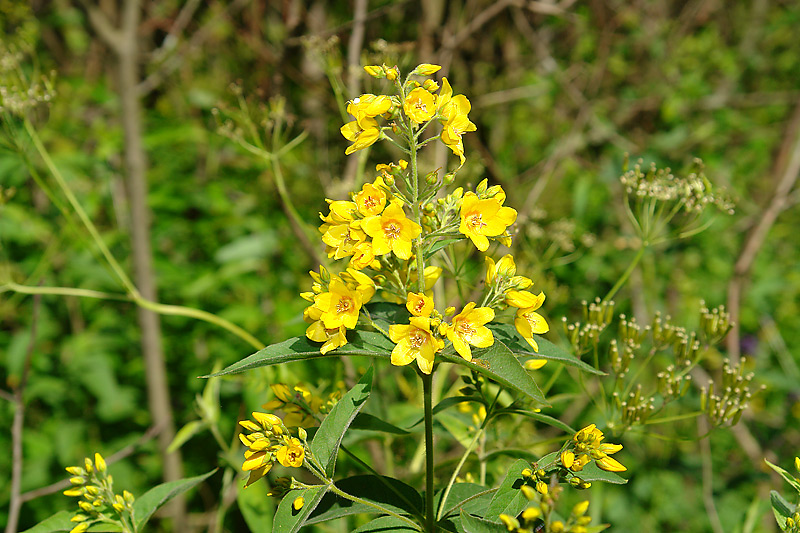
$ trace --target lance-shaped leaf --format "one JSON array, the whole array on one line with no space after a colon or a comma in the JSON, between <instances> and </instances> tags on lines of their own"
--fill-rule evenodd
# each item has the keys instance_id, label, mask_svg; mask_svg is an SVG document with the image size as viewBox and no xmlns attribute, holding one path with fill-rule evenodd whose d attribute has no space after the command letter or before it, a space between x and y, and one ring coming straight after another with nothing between
<instances>
[{"instance_id":1,"label":"lance-shaped leaf","mask_svg":"<svg viewBox=\"0 0 800 533\"><path fill-rule=\"evenodd\" d=\"M143 527L156 510L174 497L187 491L199 484L216 472L216 468L208 473L190 478L178 480L161 484L151 489L134 501L134 514L136 521L136 528L141 531Z\"/></svg>"},{"instance_id":2,"label":"lance-shaped leaf","mask_svg":"<svg viewBox=\"0 0 800 533\"><path fill-rule=\"evenodd\" d=\"M307 488L292 490L285 495L279 504L274 516L272 533L297 533L304 524L306 519L317 506L329 488L329 485L319 485ZM302 498L303 506L295 510L294 503L298 498Z\"/></svg>"},{"instance_id":3,"label":"lance-shaped leaf","mask_svg":"<svg viewBox=\"0 0 800 533\"><path fill-rule=\"evenodd\" d=\"M511 351L523 361L534 358L551 360L574 367L592 374L605 375L605 373L589 365L555 344L540 336L534 335L540 351L535 352L532 348L516 330L512 324L489 324L489 328L493 331L495 338L506 344Z\"/></svg>"},{"instance_id":4,"label":"lance-shaped leaf","mask_svg":"<svg viewBox=\"0 0 800 533\"><path fill-rule=\"evenodd\" d=\"M326 417L318 429L311 443L311 451L317 461L324 467L327 478L333 477L337 453L343 437L355 417L364 405L371 391L373 374L373 370L371 366L354 388L347 392Z\"/></svg>"},{"instance_id":5,"label":"lance-shaped leaf","mask_svg":"<svg viewBox=\"0 0 800 533\"><path fill-rule=\"evenodd\" d=\"M490 521L498 521L500 514L505 514L516 517L524 509L528 502L522 493L520 489L524 482L522 475L523 470L531 467L528 462L520 459L511 465L505 478L494 495L485 513L484 518Z\"/></svg>"},{"instance_id":6,"label":"lance-shaped leaf","mask_svg":"<svg viewBox=\"0 0 800 533\"><path fill-rule=\"evenodd\" d=\"M413 527L405 521L392 516L383 516L375 519L353 531L353 533L397 533L418 532L422 530L421 527Z\"/></svg>"},{"instance_id":7,"label":"lance-shaped leaf","mask_svg":"<svg viewBox=\"0 0 800 533\"><path fill-rule=\"evenodd\" d=\"M452 487L447 497L447 500L442 508L441 500L444 490L437 491L434 502L434 509L441 509L441 515L444 519L453 514L458 514L462 510L472 514L476 514L484 512L489 505L497 489L488 489L484 486L472 483L455 483Z\"/></svg>"},{"instance_id":8,"label":"lance-shaped leaf","mask_svg":"<svg viewBox=\"0 0 800 533\"><path fill-rule=\"evenodd\" d=\"M770 493L770 499L774 515L778 524L782 530L786 529L787 518L793 514L793 505L783 498L781 494L773 490Z\"/></svg>"},{"instance_id":9,"label":"lance-shaped leaf","mask_svg":"<svg viewBox=\"0 0 800 533\"><path fill-rule=\"evenodd\" d=\"M473 357L472 361L468 362L458 355L454 354L451 346L441 354L442 358L452 363L468 367L501 384L510 389L518 391L531 399L540 406L549 406L539 388L531 375L504 343L496 338L493 345L487 348L479 349L474 349L472 353Z\"/></svg>"},{"instance_id":10,"label":"lance-shaped leaf","mask_svg":"<svg viewBox=\"0 0 800 533\"><path fill-rule=\"evenodd\" d=\"M790 473L788 471L777 465L776 465L765 459L765 462L775 471L788 483L800 494L800 479L796 478Z\"/></svg>"},{"instance_id":11,"label":"lance-shaped leaf","mask_svg":"<svg viewBox=\"0 0 800 533\"><path fill-rule=\"evenodd\" d=\"M350 427L354 429L383 432L391 434L404 435L409 434L409 431L405 430L367 413L358 413Z\"/></svg>"},{"instance_id":12,"label":"lance-shaped leaf","mask_svg":"<svg viewBox=\"0 0 800 533\"><path fill-rule=\"evenodd\" d=\"M355 502L338 496L331 492L327 493L313 514L308 520L308 524L318 523L348 515L381 513L381 509L369 504L373 504L400 515L421 516L421 511L423 504L422 496L412 487L399 480L385 476L365 475L358 475L335 482L336 487L349 494L360 498L364 503Z\"/></svg>"},{"instance_id":13,"label":"lance-shaped leaf","mask_svg":"<svg viewBox=\"0 0 800 533\"><path fill-rule=\"evenodd\" d=\"M240 373L259 367L310 359L326 357L355 356L383 357L388 359L394 345L380 333L367 331L353 331L348 333L348 344L325 354L320 353L321 344L311 341L304 336L291 338L279 343L271 345L229 366L221 371L202 377L206 378Z\"/></svg>"},{"instance_id":14,"label":"lance-shaped leaf","mask_svg":"<svg viewBox=\"0 0 800 533\"><path fill-rule=\"evenodd\" d=\"M460 516L462 529L466 533L508 533L508 529L504 525L471 515L462 510Z\"/></svg>"}]
</instances>

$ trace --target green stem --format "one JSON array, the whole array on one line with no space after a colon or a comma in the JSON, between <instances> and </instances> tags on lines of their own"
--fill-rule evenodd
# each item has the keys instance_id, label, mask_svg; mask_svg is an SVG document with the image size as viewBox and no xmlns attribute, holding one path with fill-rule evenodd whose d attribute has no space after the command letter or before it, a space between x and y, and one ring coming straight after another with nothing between
<instances>
[{"instance_id":1,"label":"green stem","mask_svg":"<svg viewBox=\"0 0 800 533\"><path fill-rule=\"evenodd\" d=\"M458 475L465 462L476 446L481 436L485 430L485 423L476 433L472 440L467 447L455 469L443 493L440 503L438 512L436 516L437 520L441 519L445 504L446 501Z\"/></svg>"},{"instance_id":2,"label":"green stem","mask_svg":"<svg viewBox=\"0 0 800 533\"><path fill-rule=\"evenodd\" d=\"M164 304L153 302L142 297L138 294L129 296L84 289L60 287L32 287L20 285L13 282L8 282L0 286L0 293L11 291L26 294L44 294L81 297L122 301L132 301L138 305L163 315L183 316L200 320L219 326L235 335L249 344L257 350L264 348L265 344L243 329L227 320L206 311L182 306Z\"/></svg>"},{"instance_id":3,"label":"green stem","mask_svg":"<svg viewBox=\"0 0 800 533\"><path fill-rule=\"evenodd\" d=\"M349 494L343 491L330 482L329 485L329 490L341 497L351 501L375 508L381 512L405 522L419 531L419 524L408 518L398 514L380 505Z\"/></svg>"},{"instance_id":4,"label":"green stem","mask_svg":"<svg viewBox=\"0 0 800 533\"><path fill-rule=\"evenodd\" d=\"M426 482L425 531L428 533L434 533L435 516L435 512L433 508L434 496L434 464L433 431L432 394L432 378L433 374L422 374L424 409L425 437L426 469Z\"/></svg>"},{"instance_id":5,"label":"green stem","mask_svg":"<svg viewBox=\"0 0 800 533\"><path fill-rule=\"evenodd\" d=\"M90 234L106 260L129 294L134 297L140 297L138 290L116 260L102 239L98 231L66 182L63 176L52 160L30 121L26 117L24 124L26 130L32 141L34 146L51 174L56 181L79 218Z\"/></svg>"},{"instance_id":6,"label":"green stem","mask_svg":"<svg viewBox=\"0 0 800 533\"><path fill-rule=\"evenodd\" d=\"M649 243L643 242L641 246L625 271L602 301L606 302L610 301L627 280L630 276L637 265L642 258Z\"/></svg>"}]
</instances>

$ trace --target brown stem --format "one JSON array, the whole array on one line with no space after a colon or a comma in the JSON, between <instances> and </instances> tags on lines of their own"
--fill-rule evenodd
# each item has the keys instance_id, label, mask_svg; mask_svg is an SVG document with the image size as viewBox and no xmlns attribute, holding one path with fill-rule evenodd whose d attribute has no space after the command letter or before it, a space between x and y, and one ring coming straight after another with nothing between
<instances>
[{"instance_id":1,"label":"brown stem","mask_svg":"<svg viewBox=\"0 0 800 533\"><path fill-rule=\"evenodd\" d=\"M118 89L121 105L121 118L125 141L125 152L124 156L128 190L130 196L131 232L135 284L143 298L152 301L157 299L155 277L153 272L150 230L150 216L147 200L146 156L143 145L140 97L137 88L140 81L139 72L138 30L142 8L140 0L126 0L123 6L120 29L113 28L99 10L90 8L90 19L96 30L116 54L118 61ZM149 409L152 414L155 426L159 428L158 445L164 467L164 481L174 481L182 478L182 463L180 450L168 454L167 449L174 437L175 432L164 359L159 315L140 306L137 311L139 325L142 332L142 348L145 365ZM185 498L179 497L172 500L164 510L173 518L175 531L185 530Z\"/></svg>"},{"instance_id":2,"label":"brown stem","mask_svg":"<svg viewBox=\"0 0 800 533\"><path fill-rule=\"evenodd\" d=\"M728 308L733 326L727 337L728 354L732 362L737 363L740 358L740 337L739 318L742 295L747 277L756 258L766 239L768 233L779 215L790 205L789 196L800 175L800 101L795 108L774 166L775 175L779 176L775 190L768 204L757 218L757 222L746 238L734 267L734 273L728 287Z\"/></svg>"},{"instance_id":3,"label":"brown stem","mask_svg":"<svg viewBox=\"0 0 800 533\"><path fill-rule=\"evenodd\" d=\"M12 469L11 490L8 520L5 532L10 533L17 531L20 511L23 501L20 493L23 469L23 438L25 407L23 395L27 384L37 332L38 317L41 300L41 295L35 295L33 302L30 335L19 383L14 391L13 398L15 405L14 419L12 425Z\"/></svg>"}]
</instances>

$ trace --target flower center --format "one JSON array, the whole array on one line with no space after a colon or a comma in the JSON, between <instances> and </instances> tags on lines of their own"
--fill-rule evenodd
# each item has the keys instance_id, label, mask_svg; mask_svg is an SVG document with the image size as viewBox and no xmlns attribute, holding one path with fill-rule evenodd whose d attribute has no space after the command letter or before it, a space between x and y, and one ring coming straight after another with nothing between
<instances>
[{"instance_id":1,"label":"flower center","mask_svg":"<svg viewBox=\"0 0 800 533\"><path fill-rule=\"evenodd\" d=\"M421 313L425 305L425 304L424 300L419 300L414 307L416 313Z\"/></svg>"},{"instance_id":2,"label":"flower center","mask_svg":"<svg viewBox=\"0 0 800 533\"><path fill-rule=\"evenodd\" d=\"M467 221L468 219L468 224L473 230L478 230L487 225L482 219L482 213L474 213L469 215Z\"/></svg>"},{"instance_id":3,"label":"flower center","mask_svg":"<svg viewBox=\"0 0 800 533\"><path fill-rule=\"evenodd\" d=\"M460 322L457 327L458 334L467 341L469 342L476 331L472 324L468 322Z\"/></svg>"},{"instance_id":4,"label":"flower center","mask_svg":"<svg viewBox=\"0 0 800 533\"><path fill-rule=\"evenodd\" d=\"M336 310L337 314L346 313L350 311L353 307L353 303L351 297L341 297L336 305Z\"/></svg>"},{"instance_id":5,"label":"flower center","mask_svg":"<svg viewBox=\"0 0 800 533\"><path fill-rule=\"evenodd\" d=\"M377 205L379 204L378 200L371 196L367 196L364 200L364 205L366 209L371 209Z\"/></svg>"},{"instance_id":6,"label":"flower center","mask_svg":"<svg viewBox=\"0 0 800 533\"><path fill-rule=\"evenodd\" d=\"M426 343L427 339L425 335L420 332L418 332L411 335L410 340L410 346L415 349L419 349L421 347Z\"/></svg>"},{"instance_id":7,"label":"flower center","mask_svg":"<svg viewBox=\"0 0 800 533\"><path fill-rule=\"evenodd\" d=\"M400 234L401 228L396 222L392 221L383 226L384 234L386 239L391 240L397 239Z\"/></svg>"}]
</instances>

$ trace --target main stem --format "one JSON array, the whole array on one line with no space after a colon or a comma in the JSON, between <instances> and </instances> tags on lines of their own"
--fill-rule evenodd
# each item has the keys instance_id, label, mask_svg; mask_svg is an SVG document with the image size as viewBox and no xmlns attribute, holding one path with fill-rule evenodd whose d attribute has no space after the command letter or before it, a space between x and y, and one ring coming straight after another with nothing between
<instances>
[{"instance_id":1,"label":"main stem","mask_svg":"<svg viewBox=\"0 0 800 533\"><path fill-rule=\"evenodd\" d=\"M425 531L429 533L434 533L435 520L434 499L434 466L433 433L432 392L432 374L422 374L424 405L425 441L426 465L426 495L425 518Z\"/></svg>"}]
</instances>

